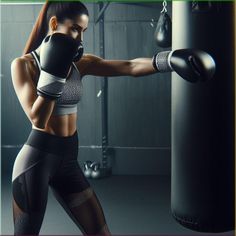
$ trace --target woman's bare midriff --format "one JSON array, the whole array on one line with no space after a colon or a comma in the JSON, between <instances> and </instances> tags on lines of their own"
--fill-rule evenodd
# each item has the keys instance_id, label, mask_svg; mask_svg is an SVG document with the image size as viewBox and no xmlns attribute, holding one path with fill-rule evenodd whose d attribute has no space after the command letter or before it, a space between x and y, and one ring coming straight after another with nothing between
<instances>
[{"instance_id":1,"label":"woman's bare midriff","mask_svg":"<svg viewBox=\"0 0 236 236\"><path fill-rule=\"evenodd\" d=\"M70 136L72 136L75 132L77 128L77 113L72 114L59 116L51 116L45 128L43 129L38 128L33 125L32 124L32 128L55 135L63 137Z\"/></svg>"}]
</instances>

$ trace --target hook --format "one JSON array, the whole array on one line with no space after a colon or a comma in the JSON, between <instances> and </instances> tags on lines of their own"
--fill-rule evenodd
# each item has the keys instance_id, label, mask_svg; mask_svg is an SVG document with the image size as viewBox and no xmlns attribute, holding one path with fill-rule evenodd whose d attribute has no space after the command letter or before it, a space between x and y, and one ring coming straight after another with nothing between
<instances>
[{"instance_id":1,"label":"hook","mask_svg":"<svg viewBox=\"0 0 236 236\"><path fill-rule=\"evenodd\" d=\"M167 1L165 0L163 2L163 8L161 12L161 13L165 12L166 14L167 10Z\"/></svg>"}]
</instances>

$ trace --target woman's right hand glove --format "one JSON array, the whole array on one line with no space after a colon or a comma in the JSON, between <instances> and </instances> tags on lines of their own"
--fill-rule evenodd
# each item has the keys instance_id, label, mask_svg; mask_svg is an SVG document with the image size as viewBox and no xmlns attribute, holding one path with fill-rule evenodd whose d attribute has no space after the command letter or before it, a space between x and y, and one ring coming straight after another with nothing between
<instances>
[{"instance_id":1,"label":"woman's right hand glove","mask_svg":"<svg viewBox=\"0 0 236 236\"><path fill-rule=\"evenodd\" d=\"M60 33L54 33L54 34L47 36L43 41L41 45L40 54L40 59L41 71L38 82L37 87L37 95L48 98L53 100L58 98L61 96L64 86L66 82L66 77L68 73L74 57L76 54L78 46L77 42L71 37L67 35Z\"/></svg>"}]
</instances>

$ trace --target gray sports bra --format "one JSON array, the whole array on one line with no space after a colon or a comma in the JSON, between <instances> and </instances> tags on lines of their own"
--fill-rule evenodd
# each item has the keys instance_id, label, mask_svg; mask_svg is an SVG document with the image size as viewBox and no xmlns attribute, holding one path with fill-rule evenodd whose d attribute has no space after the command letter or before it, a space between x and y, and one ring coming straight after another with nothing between
<instances>
[{"instance_id":1,"label":"gray sports bra","mask_svg":"<svg viewBox=\"0 0 236 236\"><path fill-rule=\"evenodd\" d=\"M62 93L61 97L57 99L54 108L52 115L63 115L75 113L77 112L77 105L80 100L81 100L82 94L82 87L81 76L79 71L74 63L72 63L72 68L69 76L68 77ZM30 52L36 61L39 69L39 71L41 71L40 63L40 59L38 55L35 51Z\"/></svg>"}]
</instances>

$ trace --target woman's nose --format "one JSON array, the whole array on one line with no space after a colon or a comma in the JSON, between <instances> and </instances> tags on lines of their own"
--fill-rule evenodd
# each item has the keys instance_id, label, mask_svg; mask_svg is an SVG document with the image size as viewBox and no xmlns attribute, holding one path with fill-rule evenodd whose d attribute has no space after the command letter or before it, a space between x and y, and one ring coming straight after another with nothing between
<instances>
[{"instance_id":1,"label":"woman's nose","mask_svg":"<svg viewBox=\"0 0 236 236\"><path fill-rule=\"evenodd\" d=\"M80 41L82 42L83 40L83 34L81 33L73 33L72 36L75 40Z\"/></svg>"},{"instance_id":2,"label":"woman's nose","mask_svg":"<svg viewBox=\"0 0 236 236\"><path fill-rule=\"evenodd\" d=\"M78 39L81 43L83 40L83 33L81 32L78 36L77 40Z\"/></svg>"}]
</instances>

